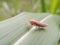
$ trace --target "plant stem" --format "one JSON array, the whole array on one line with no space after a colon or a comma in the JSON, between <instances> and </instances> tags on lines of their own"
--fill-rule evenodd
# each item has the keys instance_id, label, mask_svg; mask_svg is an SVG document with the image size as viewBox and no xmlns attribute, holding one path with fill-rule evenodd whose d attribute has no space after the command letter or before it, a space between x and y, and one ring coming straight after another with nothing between
<instances>
[{"instance_id":1,"label":"plant stem","mask_svg":"<svg viewBox=\"0 0 60 45\"><path fill-rule=\"evenodd\" d=\"M46 8L45 1L43 0L41 0L41 6L42 12L46 12Z\"/></svg>"},{"instance_id":2,"label":"plant stem","mask_svg":"<svg viewBox=\"0 0 60 45\"><path fill-rule=\"evenodd\" d=\"M51 0L50 11L52 14L55 14L59 3L59 0Z\"/></svg>"}]
</instances>

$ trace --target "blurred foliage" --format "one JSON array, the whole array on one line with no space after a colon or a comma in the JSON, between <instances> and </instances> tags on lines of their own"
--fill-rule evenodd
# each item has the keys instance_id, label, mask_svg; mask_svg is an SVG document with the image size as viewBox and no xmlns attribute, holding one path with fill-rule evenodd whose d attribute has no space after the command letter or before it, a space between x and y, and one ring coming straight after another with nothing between
<instances>
[{"instance_id":1,"label":"blurred foliage","mask_svg":"<svg viewBox=\"0 0 60 45\"><path fill-rule=\"evenodd\" d=\"M55 14L56 12L56 10L59 4L59 0L51 0L50 4L51 2L50 7L50 9L51 13Z\"/></svg>"},{"instance_id":2,"label":"blurred foliage","mask_svg":"<svg viewBox=\"0 0 60 45\"><path fill-rule=\"evenodd\" d=\"M10 17L12 17L22 12L50 12L50 2L52 6L51 7L56 3L57 0L55 0L54 4L53 4L53 0L52 3L51 2L50 0L0 0L0 20L6 19ZM60 9L60 6L56 6L59 7L59 8L57 9L57 12L55 14L59 14L60 15L60 10L59 9ZM56 10L52 8L52 12L53 10ZM58 1L60 1L58 0ZM53 4L53 5L52 4Z\"/></svg>"}]
</instances>

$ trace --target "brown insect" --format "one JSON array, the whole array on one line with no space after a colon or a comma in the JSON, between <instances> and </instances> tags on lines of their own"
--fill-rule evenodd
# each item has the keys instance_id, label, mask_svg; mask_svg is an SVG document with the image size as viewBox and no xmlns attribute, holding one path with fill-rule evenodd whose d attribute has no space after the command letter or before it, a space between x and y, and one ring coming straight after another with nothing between
<instances>
[{"instance_id":1,"label":"brown insect","mask_svg":"<svg viewBox=\"0 0 60 45\"><path fill-rule=\"evenodd\" d=\"M41 27L46 27L48 25L46 24L45 24L39 21L33 20L31 20L29 21L31 25L35 25Z\"/></svg>"}]
</instances>

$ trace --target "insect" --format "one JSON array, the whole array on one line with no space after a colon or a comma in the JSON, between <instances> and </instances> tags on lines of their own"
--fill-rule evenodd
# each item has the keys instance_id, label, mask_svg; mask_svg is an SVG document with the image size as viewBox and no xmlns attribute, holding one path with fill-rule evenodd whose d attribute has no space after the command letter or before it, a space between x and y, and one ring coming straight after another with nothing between
<instances>
[{"instance_id":1,"label":"insect","mask_svg":"<svg viewBox=\"0 0 60 45\"><path fill-rule=\"evenodd\" d=\"M42 22L34 20L31 20L29 21L31 25L35 25L39 27L46 27L48 25L46 24L45 24Z\"/></svg>"}]
</instances>

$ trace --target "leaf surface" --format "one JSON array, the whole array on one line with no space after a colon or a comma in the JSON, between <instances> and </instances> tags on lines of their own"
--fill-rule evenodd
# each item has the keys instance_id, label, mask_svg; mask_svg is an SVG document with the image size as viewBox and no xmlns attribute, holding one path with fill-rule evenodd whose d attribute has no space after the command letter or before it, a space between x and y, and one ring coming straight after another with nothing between
<instances>
[{"instance_id":1,"label":"leaf surface","mask_svg":"<svg viewBox=\"0 0 60 45\"><path fill-rule=\"evenodd\" d=\"M0 22L0 45L11 45L15 43L20 37L28 31L30 31L28 30L32 27L29 23L29 20L32 19L40 20L47 16L49 14L47 13L43 13L45 14L39 13L30 13L24 12L20 14L19 14L16 16L8 19Z\"/></svg>"}]
</instances>

